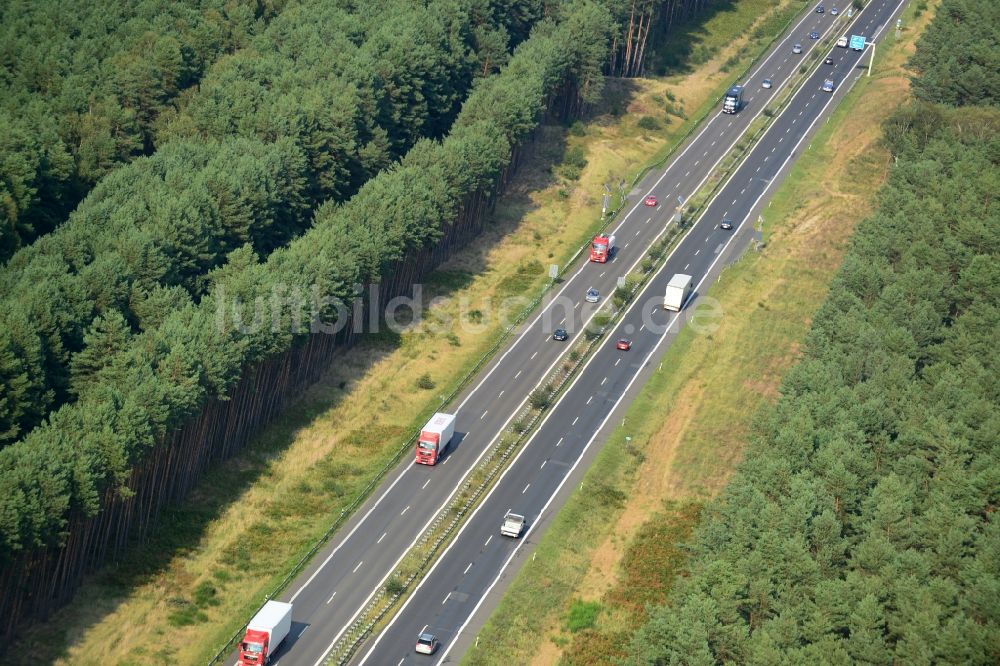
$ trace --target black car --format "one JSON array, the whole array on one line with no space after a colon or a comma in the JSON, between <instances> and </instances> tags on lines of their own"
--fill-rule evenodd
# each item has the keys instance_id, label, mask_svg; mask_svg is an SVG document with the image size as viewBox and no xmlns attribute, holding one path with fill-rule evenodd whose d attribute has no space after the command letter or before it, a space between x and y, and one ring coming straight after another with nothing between
<instances>
[{"instance_id":1,"label":"black car","mask_svg":"<svg viewBox=\"0 0 1000 666\"><path fill-rule=\"evenodd\" d=\"M813 31L809 33L809 38L813 40L815 40L819 39L819 33L815 31Z\"/></svg>"},{"instance_id":2,"label":"black car","mask_svg":"<svg viewBox=\"0 0 1000 666\"><path fill-rule=\"evenodd\" d=\"M557 328L553 333L553 339L557 341L566 341L568 338L568 334L566 330L562 328Z\"/></svg>"},{"instance_id":3,"label":"black car","mask_svg":"<svg viewBox=\"0 0 1000 666\"><path fill-rule=\"evenodd\" d=\"M723 219L719 226L724 230L732 230L734 225L732 219Z\"/></svg>"},{"instance_id":4,"label":"black car","mask_svg":"<svg viewBox=\"0 0 1000 666\"><path fill-rule=\"evenodd\" d=\"M816 13L824 13L825 9L823 5L818 5L816 8Z\"/></svg>"},{"instance_id":5,"label":"black car","mask_svg":"<svg viewBox=\"0 0 1000 666\"><path fill-rule=\"evenodd\" d=\"M827 65L833 65L834 61L832 57L828 56L827 56L823 62Z\"/></svg>"}]
</instances>

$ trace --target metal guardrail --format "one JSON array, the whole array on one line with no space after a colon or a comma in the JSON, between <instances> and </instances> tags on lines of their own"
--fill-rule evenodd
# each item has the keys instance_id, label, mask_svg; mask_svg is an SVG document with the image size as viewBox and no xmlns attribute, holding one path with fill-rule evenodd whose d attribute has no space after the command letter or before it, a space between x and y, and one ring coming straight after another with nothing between
<instances>
[{"instance_id":1,"label":"metal guardrail","mask_svg":"<svg viewBox=\"0 0 1000 666\"><path fill-rule=\"evenodd\" d=\"M370 619L359 619L330 655L326 663L346 664L357 648L394 607L397 601L405 595L411 583L419 577L434 560L439 548L451 535L462 519L492 484L510 456L529 438L548 407L538 409L527 406L519 416L518 421L533 413L529 424L504 448L503 436L477 468L483 469L491 463L497 451L503 448L499 461L490 469L481 483L461 507L456 508L461 502L462 492L444 509L419 542L424 545L429 540L445 515L450 511L456 514L446 529L436 537L433 545L416 568L408 576L398 592ZM634 282L626 300L612 311L610 319L601 327L600 334L586 342L583 351L568 371L563 364L555 371L556 376L544 385L551 387L550 402L560 395L566 383L587 360L597 344L621 317L636 294L641 291L667 260L670 250L684 238L687 229L683 222L674 228L673 234L662 242L663 246L645 270L639 265L638 274L641 278ZM787 87L785 96L765 119L758 129L748 128L737 144L746 138L746 145L731 151L727 165L721 162L710 178L714 182L704 195L702 203L690 211L687 219L694 219L701 215L717 191L775 121L820 64L817 56L814 66L798 72L792 84ZM623 198L621 204L608 218L605 227L621 209L628 199ZM571 265L587 246L583 245L573 256L567 266ZM819 43L825 45L833 42L836 36L831 36ZM364 609L366 614L378 606L374 602ZM380 590L377 600L383 599L384 590ZM777 35L784 34L792 20ZM463 493L468 489L470 482L466 482ZM557 377L559 382L552 386Z\"/></svg>"},{"instance_id":2,"label":"metal guardrail","mask_svg":"<svg viewBox=\"0 0 1000 666\"><path fill-rule=\"evenodd\" d=\"M413 581L423 574L436 558L441 545L450 539L455 529L497 479L511 457L530 437L549 406L560 396L567 383L585 363L597 346L626 310L632 299L647 283L667 259L670 250L683 236L687 228L677 225L669 238L658 242L663 244L652 258L654 263L645 270L640 266L637 273L640 279L633 282L628 299L611 311L609 320L602 325L598 334L586 340L565 355L568 360L576 350L577 358L568 369L565 362L559 365L542 385L548 387L549 404L538 409L529 403L513 422L521 422L524 427L509 426L472 473L483 473L482 480L472 489L473 480L468 480L449 505L442 510L411 552L433 540L432 545L409 573L397 569L396 577L406 576L393 595L387 598L383 588L336 644L325 660L326 664L346 664L357 649L408 591ZM438 533L437 529L449 513L455 514L448 526ZM379 609L377 601L385 601ZM379 612L369 616L377 607ZM524 419L531 417L525 425Z\"/></svg>"},{"instance_id":3,"label":"metal guardrail","mask_svg":"<svg viewBox=\"0 0 1000 666\"><path fill-rule=\"evenodd\" d=\"M286 588L289 583L303 571L308 563L347 519L369 496L371 492L398 463L403 455L411 449L420 432L415 432L403 442L387 463L341 513L323 535L295 565L264 599L251 616L255 615L266 603ZM449 394L441 400L434 411L440 410L452 402L490 360L508 339L513 331L536 309L546 295L561 279L589 245L589 241L581 245L560 269L556 278L546 283L539 294L518 314L513 323L502 331L493 345L483 354ZM710 105L661 159L643 167L632 180L631 189L652 169L662 167L687 140L712 112L715 107ZM341 640L352 634L355 638L351 643L351 654L377 623L402 595L419 573L423 571L423 567L403 580L403 591L393 595L388 606L380 614L377 619L364 624L360 629L353 624ZM248 623L245 623L234 633L223 647L207 662L207 666L212 666L222 661L233 648L245 631ZM799 14L797 12L776 34L735 80L744 77L749 71L786 31ZM552 391L552 397L557 396L569 378L589 355L597 341L602 338L596 338L589 343L585 351L557 387ZM599 234L606 229L628 203L628 196L622 196L617 207L610 211L595 231ZM529 428L522 433L501 457L501 462L505 462L516 445L531 432L541 414L542 409L529 424ZM366 607L366 611L375 607L376 603L385 598L386 593L383 587ZM632 295L656 272L655 268L632 289ZM605 330L625 309L626 303L614 312L612 321L606 325ZM435 543L432 555L444 540L442 536ZM480 464L488 463L494 457L493 451ZM473 495L477 500L480 495L481 488ZM503 441L500 436L494 449ZM338 663L346 663L349 655ZM678 236L671 239L671 243L678 241ZM665 251L658 261L666 257ZM490 479L495 478L495 473L491 473ZM332 659L335 650L330 653ZM426 409L425 414L432 412Z\"/></svg>"},{"instance_id":4,"label":"metal guardrail","mask_svg":"<svg viewBox=\"0 0 1000 666\"><path fill-rule=\"evenodd\" d=\"M339 528L358 506L366 500L371 492L390 470L398 464L403 454L411 450L418 435L418 431L410 435L393 455L385 466L379 470L364 489L341 513L331 526L308 552L299 560L282 580L264 599L251 616L257 613L268 600L272 599L284 589L305 567L308 562ZM494 356L499 348L507 341L511 334L538 306L550 290L558 283L585 249L589 246L589 242L580 246L567 262L560 269L557 278L546 283L539 294L518 314L513 323L502 331L493 345L483 354L449 394L441 400L433 410L425 410L424 415L440 410L452 402L480 371ZM245 631L248 624L244 624L208 662L208 666L218 663L231 651ZM597 233L607 228L628 201L624 197L618 207L609 212L602 224L597 227Z\"/></svg>"},{"instance_id":5,"label":"metal guardrail","mask_svg":"<svg viewBox=\"0 0 1000 666\"><path fill-rule=\"evenodd\" d=\"M703 213L718 191L770 128L810 77L822 64L821 51L835 42L838 32L834 31L818 43L809 56L814 62L810 65L800 65L793 76L790 84L778 95L784 99L778 99L774 106L766 106L760 117L766 118L755 131L752 123L737 140L732 150L719 162L719 166L709 177L706 185L699 191L691 195L687 202L698 201L698 204L687 212L692 219ZM739 146L745 141L745 146Z\"/></svg>"},{"instance_id":6,"label":"metal guardrail","mask_svg":"<svg viewBox=\"0 0 1000 666\"><path fill-rule=\"evenodd\" d=\"M766 55L777 42L781 38L796 19L800 17L803 10L799 9L786 23L761 49L759 53L751 60L743 70L733 81L720 88L720 93L689 128L682 137L678 139L663 157L643 167L634 178L631 185L632 190L652 169L661 168L674 154L680 146L684 145L693 133L713 112L717 112L717 105L722 99L724 92L732 85L745 77L753 67L757 65L762 57ZM801 0L805 8L811 5L806 0Z\"/></svg>"}]
</instances>

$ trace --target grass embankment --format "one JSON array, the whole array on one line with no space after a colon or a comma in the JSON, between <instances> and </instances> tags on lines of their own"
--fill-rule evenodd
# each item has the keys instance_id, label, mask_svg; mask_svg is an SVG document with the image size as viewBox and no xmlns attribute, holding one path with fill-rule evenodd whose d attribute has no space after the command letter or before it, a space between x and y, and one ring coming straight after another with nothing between
<instances>
[{"instance_id":1,"label":"grass embankment","mask_svg":"<svg viewBox=\"0 0 1000 666\"><path fill-rule=\"evenodd\" d=\"M599 214L601 184L624 180L676 143L714 100L748 56L748 42L735 40L770 0L742 0L740 13L728 12L709 21L701 38L707 43L729 44L716 59L705 61L688 73L661 80L641 80L610 84L603 104L592 124L543 128L533 157L525 162L512 188L498 206L490 230L441 268L424 286L423 302L444 294L449 300L424 310L426 324L465 319L466 326L438 332L424 324L398 334L385 333L350 350L301 401L235 459L211 471L185 504L167 512L149 543L133 549L117 566L109 566L87 580L75 601L29 631L5 652L6 664L62 663L96 664L199 663L209 659L383 467L406 439L495 342L502 329L494 310L501 299L513 296L534 297L545 282L545 265L566 261L594 230Z\"/></svg>"},{"instance_id":2,"label":"grass embankment","mask_svg":"<svg viewBox=\"0 0 1000 666\"><path fill-rule=\"evenodd\" d=\"M662 365L628 410L624 425L616 430L583 481L539 543L535 559L526 564L479 635L479 646L464 657L463 664L606 664L625 654L633 631L645 620L645 603L663 603L676 576L683 573L686 557L683 545L698 522L700 509L726 482L740 456L755 411L775 399L782 374L794 363L816 307L822 302L855 224L871 210L873 198L889 169L887 153L879 146L880 121L908 96L908 79L903 67L916 38L931 17L910 7L904 16L905 31L898 42L890 33L871 79L863 78L812 141L765 212L767 245L763 252L750 252L727 270L710 294L719 300L725 314L712 335L697 335L686 328L666 354Z\"/></svg>"}]
</instances>

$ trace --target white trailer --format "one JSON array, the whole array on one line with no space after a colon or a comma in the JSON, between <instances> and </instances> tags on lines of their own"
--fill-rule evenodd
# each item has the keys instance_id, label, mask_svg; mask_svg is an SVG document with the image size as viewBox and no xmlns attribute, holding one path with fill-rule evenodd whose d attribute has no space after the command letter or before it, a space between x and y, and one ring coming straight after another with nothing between
<instances>
[{"instance_id":1,"label":"white trailer","mask_svg":"<svg viewBox=\"0 0 1000 666\"><path fill-rule=\"evenodd\" d=\"M693 289L693 280L691 276L682 274L675 274L671 279L666 288L664 299L664 309L674 311L680 311L684 306L691 294Z\"/></svg>"}]
</instances>

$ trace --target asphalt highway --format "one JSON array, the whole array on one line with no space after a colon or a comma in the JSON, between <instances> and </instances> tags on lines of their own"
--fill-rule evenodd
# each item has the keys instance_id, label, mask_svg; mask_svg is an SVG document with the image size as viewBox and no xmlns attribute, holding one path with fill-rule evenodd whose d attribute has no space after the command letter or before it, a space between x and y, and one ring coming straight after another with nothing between
<instances>
[{"instance_id":1,"label":"asphalt highway","mask_svg":"<svg viewBox=\"0 0 1000 666\"><path fill-rule=\"evenodd\" d=\"M613 292L618 277L629 273L670 224L678 196L690 198L771 98L780 92L817 42L806 37L810 31L844 30L849 21L808 11L746 77L745 108L735 115L717 114L708 119L664 169L647 175L629 197L636 204L608 231L618 238L618 251L607 264L590 263L582 256L539 310L512 335L506 346L449 409L457 415L456 435L442 462L433 467L415 465L407 456L278 600L294 603L292 631L275 657L283 664L318 665L385 582L403 557L513 418L521 411L531 391L543 380L603 303L585 303L585 291L594 286L605 298ZM634 379L643 360L664 336L651 332L666 320L662 308L641 312L635 307L623 321L621 330L634 339L634 348L624 355L601 349L554 408L550 409L543 425L384 635L371 640L367 664L394 664L412 655L416 633L427 624L445 641L445 651L519 542L499 538L499 519L508 507L529 516L529 531L536 523L541 509L599 429L600 422ZM724 214L740 221L795 143L831 96L817 90L823 74L813 74L785 113L691 231L638 301L663 293L663 285L674 272L686 272L701 281L732 239L747 236L739 229L726 233L715 227ZM873 21L867 35L891 14L896 2L877 0L856 19ZM828 71L846 78L861 54L835 48L838 61ZM569 330L570 342L555 342L550 335L558 326ZM645 207L641 200L650 193L658 197L659 206ZM801 43L806 53L792 55L792 43ZM759 87L765 76L775 82L771 90Z\"/></svg>"},{"instance_id":2,"label":"asphalt highway","mask_svg":"<svg viewBox=\"0 0 1000 666\"><path fill-rule=\"evenodd\" d=\"M868 54L843 48L831 48L832 64L820 63L787 107L718 194L660 270L636 299L603 346L592 356L494 487L385 630L368 641L356 662L374 665L426 664L457 661L476 631L469 624L475 614L479 623L486 614L479 606L498 583L510 581L505 571L521 544L531 540L544 512L558 508L550 504L563 488L572 471L612 417L618 418L638 377L684 323L710 329L714 316L725 316L709 308L694 316L702 294L723 266L722 258L737 245L745 245L753 234L748 218L802 148L815 124L841 96L821 91L824 80L834 80L838 90L861 71L861 59ZM835 17L812 13L776 49L776 53L758 71L757 77L773 78L775 85L800 64L802 56L792 56L788 43L809 44L808 32L830 30ZM720 134L706 133L650 189L666 202L685 189L683 178L674 185L675 171L692 168L708 138L724 141L731 115L712 119ZM851 33L873 38L901 6L900 0L875 0L857 19ZM666 284L676 272L693 276L697 289L683 313L669 312L661 307ZM624 220L618 237L648 246L647 216L637 209ZM520 541L499 535L500 523L507 510L527 516L529 528ZM424 630L437 636L443 646L433 658L413 653L416 636ZM629 337L633 346L628 352L615 349L615 339ZM591 282L604 268L592 263L583 267ZM732 232L719 228L720 220L730 218L736 225ZM550 344L539 338L520 353ZM760 80L752 77L747 86L753 96ZM661 215L651 222L661 227L666 220ZM752 116L753 105L736 115ZM837 27L842 30L848 21L839 21Z\"/></svg>"}]
</instances>

